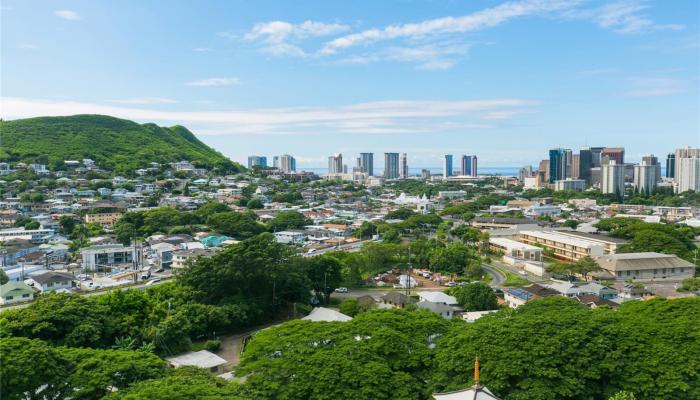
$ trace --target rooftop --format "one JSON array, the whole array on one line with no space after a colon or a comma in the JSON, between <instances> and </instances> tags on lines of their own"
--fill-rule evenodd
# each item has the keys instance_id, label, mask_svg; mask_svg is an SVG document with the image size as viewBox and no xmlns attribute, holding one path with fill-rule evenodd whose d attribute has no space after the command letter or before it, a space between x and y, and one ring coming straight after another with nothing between
<instances>
[{"instance_id":1,"label":"rooftop","mask_svg":"<svg viewBox=\"0 0 700 400\"><path fill-rule=\"evenodd\" d=\"M207 369L225 364L228 361L206 350L202 350L197 352L189 352L177 356L166 358L169 363L175 367L188 366L194 366Z\"/></svg>"}]
</instances>

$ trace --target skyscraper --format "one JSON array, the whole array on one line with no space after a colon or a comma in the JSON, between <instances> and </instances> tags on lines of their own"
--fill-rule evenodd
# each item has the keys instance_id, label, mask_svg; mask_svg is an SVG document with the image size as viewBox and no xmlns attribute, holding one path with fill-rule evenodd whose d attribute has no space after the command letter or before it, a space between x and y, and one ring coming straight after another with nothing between
<instances>
[{"instance_id":1,"label":"skyscraper","mask_svg":"<svg viewBox=\"0 0 700 400\"><path fill-rule=\"evenodd\" d=\"M656 182L660 182L661 180L661 167L659 163L658 158L652 154L645 156L643 156L641 161L645 162L647 166L648 165L652 165L657 166L655 178Z\"/></svg>"},{"instance_id":2,"label":"skyscraper","mask_svg":"<svg viewBox=\"0 0 700 400\"><path fill-rule=\"evenodd\" d=\"M609 147L611 148L605 147L601 153L601 157L606 157L610 160L614 160L618 166L624 164L624 148L620 147Z\"/></svg>"},{"instance_id":3,"label":"skyscraper","mask_svg":"<svg viewBox=\"0 0 700 400\"><path fill-rule=\"evenodd\" d=\"M527 165L519 169L518 176L518 178L520 182L524 182L525 178L527 178L532 177L533 173L533 170L531 165Z\"/></svg>"},{"instance_id":4,"label":"skyscraper","mask_svg":"<svg viewBox=\"0 0 700 400\"><path fill-rule=\"evenodd\" d=\"M278 157L278 168L284 173L290 173L296 171L296 162L295 158L288 154L285 154Z\"/></svg>"},{"instance_id":5,"label":"skyscraper","mask_svg":"<svg viewBox=\"0 0 700 400\"><path fill-rule=\"evenodd\" d=\"M579 177L580 161L580 154L572 154L571 168L569 177L573 179L578 179Z\"/></svg>"},{"instance_id":6,"label":"skyscraper","mask_svg":"<svg viewBox=\"0 0 700 400\"><path fill-rule=\"evenodd\" d=\"M590 184L591 172L590 170L593 166L593 159L592 150L589 148L581 148L579 152L579 159L578 178L584 180Z\"/></svg>"},{"instance_id":7,"label":"skyscraper","mask_svg":"<svg viewBox=\"0 0 700 400\"><path fill-rule=\"evenodd\" d=\"M675 178L676 184L675 188L677 193L682 193L691 190L696 192L700 191L700 156L694 156L692 157L676 158L676 176Z\"/></svg>"},{"instance_id":8,"label":"skyscraper","mask_svg":"<svg viewBox=\"0 0 700 400\"><path fill-rule=\"evenodd\" d=\"M397 179L399 176L399 153L384 153L384 179Z\"/></svg>"},{"instance_id":9,"label":"skyscraper","mask_svg":"<svg viewBox=\"0 0 700 400\"><path fill-rule=\"evenodd\" d=\"M667 178L675 178L675 168L676 166L675 153L670 153L667 155L666 164L666 174L665 174Z\"/></svg>"},{"instance_id":10,"label":"skyscraper","mask_svg":"<svg viewBox=\"0 0 700 400\"><path fill-rule=\"evenodd\" d=\"M601 168L601 191L605 194L613 194L620 199L624 194L624 186L625 166L617 164L615 160L610 160L608 164L603 164Z\"/></svg>"},{"instance_id":11,"label":"skyscraper","mask_svg":"<svg viewBox=\"0 0 700 400\"><path fill-rule=\"evenodd\" d=\"M462 155L460 159L460 174L464 176L467 176L471 175L471 161L472 157L467 155Z\"/></svg>"},{"instance_id":12,"label":"skyscraper","mask_svg":"<svg viewBox=\"0 0 700 400\"><path fill-rule=\"evenodd\" d=\"M343 173L343 165L342 154L338 153L328 157L328 174L339 174Z\"/></svg>"},{"instance_id":13,"label":"skyscraper","mask_svg":"<svg viewBox=\"0 0 700 400\"><path fill-rule=\"evenodd\" d=\"M675 160L674 177L676 178L676 182L678 182L679 173L680 167L680 159L685 158L700 157L700 148L692 148L688 146L688 147L676 149L675 154Z\"/></svg>"},{"instance_id":14,"label":"skyscraper","mask_svg":"<svg viewBox=\"0 0 700 400\"><path fill-rule=\"evenodd\" d=\"M248 168L258 167L265 168L267 167L267 157L265 156L257 156L253 155L248 157Z\"/></svg>"},{"instance_id":15,"label":"skyscraper","mask_svg":"<svg viewBox=\"0 0 700 400\"><path fill-rule=\"evenodd\" d=\"M362 172L364 172L368 174L368 176L372 176L374 175L373 166L373 153L360 153L360 159L359 157L360 162L359 166L362 168Z\"/></svg>"},{"instance_id":16,"label":"skyscraper","mask_svg":"<svg viewBox=\"0 0 700 400\"><path fill-rule=\"evenodd\" d=\"M407 153L401 153L400 157L399 174L400 179L405 179L409 176L407 160Z\"/></svg>"},{"instance_id":17,"label":"skyscraper","mask_svg":"<svg viewBox=\"0 0 700 400\"><path fill-rule=\"evenodd\" d=\"M453 170L453 156L448 154L445 154L443 158L443 178L446 178L452 176Z\"/></svg>"},{"instance_id":18,"label":"skyscraper","mask_svg":"<svg viewBox=\"0 0 700 400\"><path fill-rule=\"evenodd\" d=\"M273 168L280 168L279 161L280 157L278 156L273 156Z\"/></svg>"},{"instance_id":19,"label":"skyscraper","mask_svg":"<svg viewBox=\"0 0 700 400\"><path fill-rule=\"evenodd\" d=\"M538 167L538 172L543 175L543 178L545 182L549 182L549 166L550 160L548 159L544 159L546 160L541 160Z\"/></svg>"},{"instance_id":20,"label":"skyscraper","mask_svg":"<svg viewBox=\"0 0 700 400\"><path fill-rule=\"evenodd\" d=\"M478 175L478 160L476 155L472 155L474 156L471 156L471 165L470 172L471 172L470 176L475 177Z\"/></svg>"},{"instance_id":21,"label":"skyscraper","mask_svg":"<svg viewBox=\"0 0 700 400\"><path fill-rule=\"evenodd\" d=\"M590 147L591 155L591 168L598 168L602 166L601 154L604 149L603 147Z\"/></svg>"},{"instance_id":22,"label":"skyscraper","mask_svg":"<svg viewBox=\"0 0 700 400\"><path fill-rule=\"evenodd\" d=\"M642 160L639 165L634 165L634 187L636 192L647 195L653 193L656 188L657 180L657 172L659 168L659 165L650 163L646 160Z\"/></svg>"},{"instance_id":23,"label":"skyscraper","mask_svg":"<svg viewBox=\"0 0 700 400\"><path fill-rule=\"evenodd\" d=\"M549 152L549 183L553 183L558 180L563 180L566 178L567 168L567 159L566 161L567 154L565 149L559 148L557 149L551 149Z\"/></svg>"}]
</instances>

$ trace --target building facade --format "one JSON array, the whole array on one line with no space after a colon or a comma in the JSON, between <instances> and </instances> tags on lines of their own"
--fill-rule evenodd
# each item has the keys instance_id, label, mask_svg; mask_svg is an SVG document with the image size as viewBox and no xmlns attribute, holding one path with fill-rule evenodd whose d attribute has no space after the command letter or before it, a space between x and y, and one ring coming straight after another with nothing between
<instances>
[{"instance_id":1,"label":"building facade","mask_svg":"<svg viewBox=\"0 0 700 400\"><path fill-rule=\"evenodd\" d=\"M384 179L395 179L399 178L399 153L384 153Z\"/></svg>"},{"instance_id":2,"label":"building facade","mask_svg":"<svg viewBox=\"0 0 700 400\"><path fill-rule=\"evenodd\" d=\"M359 162L359 166L363 172L367 173L369 177L370 176L374 176L373 163L373 153L360 153Z\"/></svg>"},{"instance_id":3,"label":"building facade","mask_svg":"<svg viewBox=\"0 0 700 400\"><path fill-rule=\"evenodd\" d=\"M266 168L267 166L267 157L265 156L260 156L254 155L248 157L248 168L251 169L255 167Z\"/></svg>"},{"instance_id":4,"label":"building facade","mask_svg":"<svg viewBox=\"0 0 700 400\"><path fill-rule=\"evenodd\" d=\"M453 172L453 156L448 154L447 154L443 156L442 164L443 174L443 178L446 178L452 176Z\"/></svg>"},{"instance_id":5,"label":"building facade","mask_svg":"<svg viewBox=\"0 0 700 400\"><path fill-rule=\"evenodd\" d=\"M613 159L606 164L603 164L601 168L601 191L605 194L613 194L618 197L622 197L624 193L625 166L617 164Z\"/></svg>"},{"instance_id":6,"label":"building facade","mask_svg":"<svg viewBox=\"0 0 700 400\"><path fill-rule=\"evenodd\" d=\"M407 160L407 153L401 153L400 157L399 176L400 179L405 179L409 176Z\"/></svg>"}]
</instances>

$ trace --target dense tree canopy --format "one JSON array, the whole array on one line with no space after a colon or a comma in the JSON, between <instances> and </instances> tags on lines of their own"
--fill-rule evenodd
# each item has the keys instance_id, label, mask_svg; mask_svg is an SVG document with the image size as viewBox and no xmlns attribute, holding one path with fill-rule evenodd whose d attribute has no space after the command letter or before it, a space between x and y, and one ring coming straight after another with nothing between
<instances>
[{"instance_id":1,"label":"dense tree canopy","mask_svg":"<svg viewBox=\"0 0 700 400\"><path fill-rule=\"evenodd\" d=\"M450 289L449 293L456 298L460 305L467 311L475 311L494 310L498 308L497 298L492 288L487 285L480 283L472 283Z\"/></svg>"}]
</instances>

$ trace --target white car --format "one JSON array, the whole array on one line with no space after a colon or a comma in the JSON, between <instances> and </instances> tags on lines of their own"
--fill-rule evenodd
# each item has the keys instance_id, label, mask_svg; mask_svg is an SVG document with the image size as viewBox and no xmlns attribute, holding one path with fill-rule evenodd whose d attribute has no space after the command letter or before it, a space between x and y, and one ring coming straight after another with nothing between
<instances>
[{"instance_id":1,"label":"white car","mask_svg":"<svg viewBox=\"0 0 700 400\"><path fill-rule=\"evenodd\" d=\"M160 278L156 278L149 281L144 285L146 286L150 286L154 285L162 280Z\"/></svg>"},{"instance_id":2,"label":"white car","mask_svg":"<svg viewBox=\"0 0 700 400\"><path fill-rule=\"evenodd\" d=\"M445 283L445 286L450 287L452 287L457 286L457 282L452 281Z\"/></svg>"},{"instance_id":3,"label":"white car","mask_svg":"<svg viewBox=\"0 0 700 400\"><path fill-rule=\"evenodd\" d=\"M340 293L348 293L348 289L345 287L340 287L335 289L335 292Z\"/></svg>"}]
</instances>

